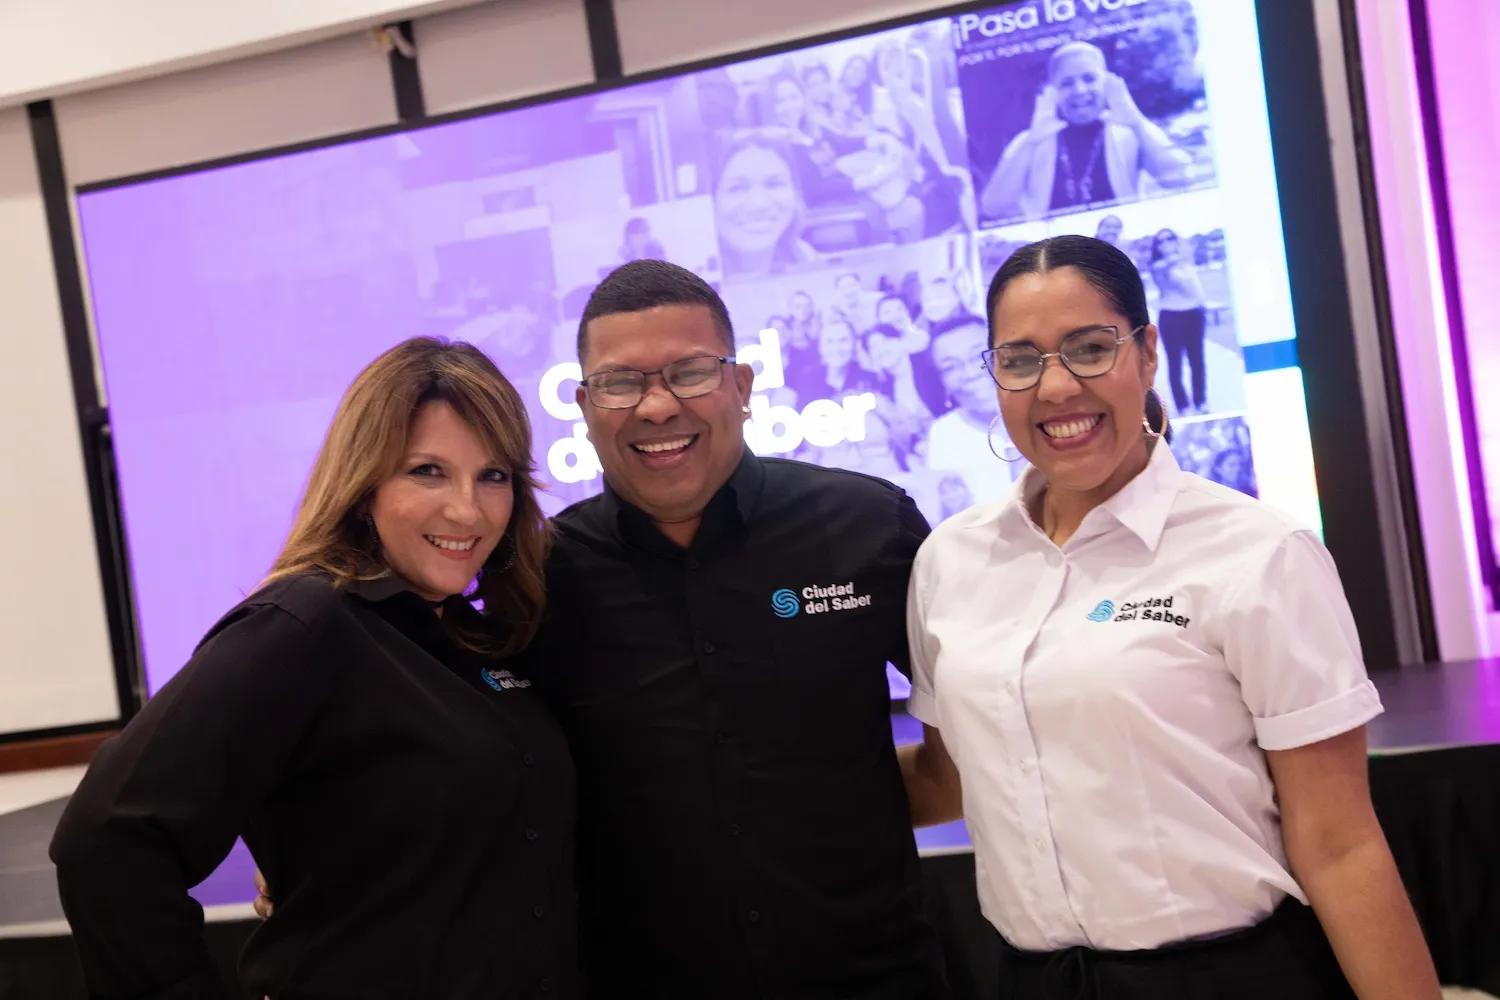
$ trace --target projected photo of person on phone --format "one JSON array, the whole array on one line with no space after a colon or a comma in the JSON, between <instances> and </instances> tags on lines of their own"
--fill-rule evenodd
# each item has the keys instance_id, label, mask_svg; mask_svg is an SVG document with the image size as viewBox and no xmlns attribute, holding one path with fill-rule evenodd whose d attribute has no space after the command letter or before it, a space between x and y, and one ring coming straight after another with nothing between
<instances>
[{"instance_id":1,"label":"projected photo of person on phone","mask_svg":"<svg viewBox=\"0 0 1500 1000\"><path fill-rule=\"evenodd\" d=\"M994 225L1041 219L1154 197L1214 182L1214 169L1207 144L1206 100L1198 67L1192 5L1181 1L1152 6L1150 15L1125 9L1089 14L1082 9L1060 32L1055 24L997 35L994 22L980 14L958 18L959 62L981 224Z\"/></svg>"},{"instance_id":2,"label":"projected photo of person on phone","mask_svg":"<svg viewBox=\"0 0 1500 1000\"><path fill-rule=\"evenodd\" d=\"M1008 145L983 192L982 203L987 215L1020 215L1033 218L1139 197L1141 173L1145 171L1164 187L1180 187L1188 181L1189 154L1177 148L1165 132L1141 113L1122 78L1108 70L1103 52L1089 42L1074 42L1056 49L1050 61L1048 82L1038 92L1030 126Z\"/></svg>"}]
</instances>

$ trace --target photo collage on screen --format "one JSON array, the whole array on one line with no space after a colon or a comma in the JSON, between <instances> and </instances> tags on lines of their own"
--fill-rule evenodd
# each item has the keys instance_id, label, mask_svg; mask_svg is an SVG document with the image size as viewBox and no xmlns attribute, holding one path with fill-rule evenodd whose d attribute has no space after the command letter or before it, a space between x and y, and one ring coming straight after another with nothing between
<instances>
[{"instance_id":1,"label":"photo collage on screen","mask_svg":"<svg viewBox=\"0 0 1500 1000\"><path fill-rule=\"evenodd\" d=\"M995 389L978 358L987 343L982 301L989 278L1010 250L1047 235L1079 231L1111 240L1138 261L1161 337L1160 390L1178 430L1174 451L1186 468L1253 493L1240 352L1229 291L1193 4L1187 0L1139 0L1110 11L1060 0L978 11L397 137L408 148L401 166L405 223L417 242L416 273L427 332L468 340L489 352L523 393L533 413L536 449L551 512L598 491L603 481L575 399L577 322L593 286L615 266L638 258L666 259L695 271L722 293L735 326L738 356L757 370L747 440L754 451L874 474L903 486L933 524L971 505L1004 498L1023 467L999 426Z\"/></svg>"},{"instance_id":2,"label":"photo collage on screen","mask_svg":"<svg viewBox=\"0 0 1500 1000\"><path fill-rule=\"evenodd\" d=\"M576 399L578 321L598 281L624 262L650 257L684 265L720 291L734 320L737 357L757 372L746 439L753 451L867 473L900 484L932 523L1010 495L1025 465L999 425L997 390L982 365L985 289L1006 254L1040 237L1075 232L1114 241L1138 265L1160 337L1157 385L1175 427L1173 451L1184 468L1250 494L1263 490L1318 517L1309 456L1298 458L1300 385L1272 200L1260 212L1243 193L1263 180L1254 127L1215 137L1209 121L1256 114L1242 90L1210 87L1234 60L1205 58L1245 5L1192 0L1017 0L705 69L499 111L85 191L78 202L150 690L157 690L227 605L257 586L286 536L319 445L350 378L379 353L417 333L467 340L491 355L528 404L546 514L599 493L603 476ZM210 552L183 549L175 539L220 531ZM1275 434L1292 443L1271 464L1262 445Z\"/></svg>"}]
</instances>

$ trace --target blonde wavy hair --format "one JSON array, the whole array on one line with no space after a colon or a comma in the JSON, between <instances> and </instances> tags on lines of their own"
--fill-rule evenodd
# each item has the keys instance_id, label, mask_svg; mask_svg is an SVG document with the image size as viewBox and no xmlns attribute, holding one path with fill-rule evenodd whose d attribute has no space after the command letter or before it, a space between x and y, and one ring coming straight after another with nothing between
<instances>
[{"instance_id":1,"label":"blonde wavy hair","mask_svg":"<svg viewBox=\"0 0 1500 1000\"><path fill-rule=\"evenodd\" d=\"M518 652L535 636L545 605L543 568L550 535L536 496L538 488L531 452L531 423L517 391L485 354L469 344L419 336L387 350L359 374L344 395L315 462L297 516L266 583L297 574L321 572L340 586L390 575L367 516L376 487L401 471L411 429L420 406L433 401L445 401L474 431L493 455L512 475L514 505L506 532L480 573L471 596L483 599L483 617L494 624L480 633L445 615L454 638L471 649L503 656Z\"/></svg>"}]
</instances>

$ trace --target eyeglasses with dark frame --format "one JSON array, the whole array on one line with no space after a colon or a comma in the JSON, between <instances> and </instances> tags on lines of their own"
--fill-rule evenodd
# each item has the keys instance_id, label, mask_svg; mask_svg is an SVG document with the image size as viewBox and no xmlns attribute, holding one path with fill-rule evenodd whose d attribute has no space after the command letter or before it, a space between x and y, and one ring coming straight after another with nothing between
<instances>
[{"instance_id":1,"label":"eyeglasses with dark frame","mask_svg":"<svg viewBox=\"0 0 1500 1000\"><path fill-rule=\"evenodd\" d=\"M980 352L980 363L1002 391L1021 391L1033 387L1040 381L1047 359L1056 357L1072 375L1081 379L1095 378L1109 373L1113 368L1119 352L1119 345L1139 335L1146 327L1138 327L1121 337L1116 325L1102 325L1072 332L1065 337L1058 352L1044 353L1031 344L1005 344Z\"/></svg>"},{"instance_id":2,"label":"eyeglasses with dark frame","mask_svg":"<svg viewBox=\"0 0 1500 1000\"><path fill-rule=\"evenodd\" d=\"M655 370L610 369L593 373L582 380L588 397L594 406L606 409L628 409L637 406L644 396L650 376L660 374L667 389L678 399L691 399L710 394L722 384L723 366L736 364L735 356L703 355L680 359Z\"/></svg>"}]
</instances>

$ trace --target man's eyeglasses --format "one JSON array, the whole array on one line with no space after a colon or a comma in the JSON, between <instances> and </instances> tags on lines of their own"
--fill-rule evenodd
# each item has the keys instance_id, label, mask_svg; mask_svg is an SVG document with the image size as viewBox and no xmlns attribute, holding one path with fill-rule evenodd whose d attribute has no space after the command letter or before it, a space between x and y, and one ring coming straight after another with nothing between
<instances>
[{"instance_id":1,"label":"man's eyeglasses","mask_svg":"<svg viewBox=\"0 0 1500 1000\"><path fill-rule=\"evenodd\" d=\"M678 360L656 370L613 369L597 372L583 379L588 398L594 406L609 409L626 409L635 407L642 400L651 375L660 374L668 390L678 399L689 399L703 396L717 389L722 383L723 365L736 363L734 356L696 356Z\"/></svg>"},{"instance_id":2,"label":"man's eyeglasses","mask_svg":"<svg viewBox=\"0 0 1500 1000\"><path fill-rule=\"evenodd\" d=\"M1048 358L1057 357L1070 373L1081 379L1099 377L1111 371L1118 355L1119 345L1139 334L1145 327L1138 327L1125 336L1120 338L1117 326L1109 325L1075 331L1066 337L1057 352L1045 353L1028 344L1006 344L982 352L980 356L982 364L1000 388L1009 391L1018 391L1031 388L1039 382Z\"/></svg>"}]
</instances>

